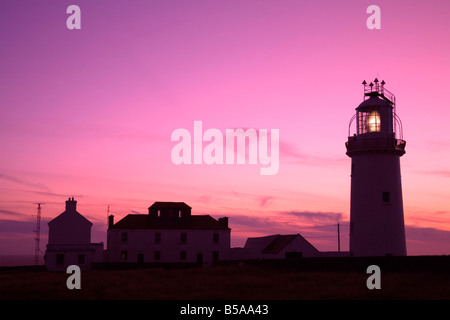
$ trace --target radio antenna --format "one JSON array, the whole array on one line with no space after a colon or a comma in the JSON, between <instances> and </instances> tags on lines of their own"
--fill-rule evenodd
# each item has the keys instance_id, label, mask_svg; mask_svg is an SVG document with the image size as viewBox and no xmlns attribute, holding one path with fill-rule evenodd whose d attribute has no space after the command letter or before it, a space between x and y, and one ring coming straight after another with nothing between
<instances>
[{"instance_id":1,"label":"radio antenna","mask_svg":"<svg viewBox=\"0 0 450 320\"><path fill-rule=\"evenodd\" d=\"M40 230L41 210L41 205L46 203L33 203L38 205L37 208L37 214L35 234L35 251L34 264L37 265L39 264L40 246Z\"/></svg>"}]
</instances>

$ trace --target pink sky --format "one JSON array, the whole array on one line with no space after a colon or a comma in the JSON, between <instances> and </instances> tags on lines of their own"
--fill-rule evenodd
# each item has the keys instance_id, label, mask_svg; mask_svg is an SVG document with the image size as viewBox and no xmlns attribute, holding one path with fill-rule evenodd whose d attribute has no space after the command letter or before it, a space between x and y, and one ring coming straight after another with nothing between
<instances>
[{"instance_id":1,"label":"pink sky","mask_svg":"<svg viewBox=\"0 0 450 320\"><path fill-rule=\"evenodd\" d=\"M117 221L132 212L146 213L153 201L184 201L193 208L193 214L209 214L215 217L230 216L233 246L242 246L248 236L299 232L320 250L337 250L336 223L341 222L341 250L348 250L348 230L350 199L350 159L345 154L348 124L363 96L362 80L384 79L397 98L397 112L402 120L407 151L401 162L408 254L450 254L450 152L448 90L450 46L450 3L446 1L310 1L258 0L120 1L0 0L0 141L3 152L0 158L0 254L34 254L35 202L44 202L41 249L45 250L48 221L64 211L64 201L71 195L78 201L78 211L93 222L93 241L106 241L106 212L108 204ZM185 128L192 132L194 120L202 120L204 130L215 127L223 132L228 128L280 129L280 165L278 175L260 176L259 165L173 165L170 155L175 142L170 140L173 129ZM68 30L66 9L71 3L81 7L81 30ZM376 3L381 9L381 30L368 30L366 7Z\"/></svg>"}]
</instances>

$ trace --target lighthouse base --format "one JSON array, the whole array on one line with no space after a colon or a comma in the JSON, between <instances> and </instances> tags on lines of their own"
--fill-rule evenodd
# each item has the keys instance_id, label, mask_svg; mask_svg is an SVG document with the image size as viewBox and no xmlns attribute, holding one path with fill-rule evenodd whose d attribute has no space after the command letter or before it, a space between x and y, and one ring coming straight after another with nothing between
<instances>
[{"instance_id":1,"label":"lighthouse base","mask_svg":"<svg viewBox=\"0 0 450 320\"><path fill-rule=\"evenodd\" d=\"M392 153L363 153L352 156L351 193L350 228L350 253L354 256L383 256L387 255L400 256L406 256L406 247L400 167L400 156Z\"/></svg>"}]
</instances>

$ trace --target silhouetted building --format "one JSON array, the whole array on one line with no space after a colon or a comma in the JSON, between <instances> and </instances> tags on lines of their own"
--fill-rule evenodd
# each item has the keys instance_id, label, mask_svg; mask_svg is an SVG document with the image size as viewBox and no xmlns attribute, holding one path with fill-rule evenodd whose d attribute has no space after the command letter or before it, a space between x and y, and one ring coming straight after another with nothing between
<instances>
[{"instance_id":1,"label":"silhouetted building","mask_svg":"<svg viewBox=\"0 0 450 320\"><path fill-rule=\"evenodd\" d=\"M379 84L376 78L373 83L368 84L364 81L364 100L356 109L356 113L350 121L348 142L346 142L347 154L352 159L351 170L351 198L350 221L350 253L355 256L363 256L406 255L406 247L404 223L402 193L400 165L400 158L405 152L405 143L403 139L401 122L396 113L395 104L395 96L384 87L384 81ZM356 124L356 133L352 136L350 132L354 120Z\"/></svg>"},{"instance_id":2,"label":"silhouetted building","mask_svg":"<svg viewBox=\"0 0 450 320\"><path fill-rule=\"evenodd\" d=\"M260 237L248 238L243 249L247 249L249 254L248 259L282 259L292 257L316 257L320 255L320 252L304 238L300 234L284 235L275 234L277 235L272 235Z\"/></svg>"},{"instance_id":3,"label":"silhouetted building","mask_svg":"<svg viewBox=\"0 0 450 320\"><path fill-rule=\"evenodd\" d=\"M45 262L47 270L54 271L65 271L69 265L78 265L82 270L86 270L90 268L92 262L100 262L103 258L103 243L91 243L91 231L92 223L82 215L76 211L76 207L77 201L70 197L66 202L66 210L48 223L49 231L48 242L45 255Z\"/></svg>"},{"instance_id":4,"label":"silhouetted building","mask_svg":"<svg viewBox=\"0 0 450 320\"><path fill-rule=\"evenodd\" d=\"M189 263L210 264L215 261L227 259L230 248L230 229L228 225L228 218L224 217L217 220L208 215L192 215L190 206L182 202L155 202L149 209L149 215L137 214L130 214L114 224L113 216L109 217L107 241L108 262L165 263Z\"/></svg>"}]
</instances>

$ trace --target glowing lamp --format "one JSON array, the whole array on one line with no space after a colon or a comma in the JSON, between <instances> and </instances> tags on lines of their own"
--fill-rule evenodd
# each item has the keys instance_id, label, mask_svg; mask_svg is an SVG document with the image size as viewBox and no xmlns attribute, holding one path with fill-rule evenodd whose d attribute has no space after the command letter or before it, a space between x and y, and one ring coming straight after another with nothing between
<instances>
[{"instance_id":1,"label":"glowing lamp","mask_svg":"<svg viewBox=\"0 0 450 320\"><path fill-rule=\"evenodd\" d=\"M379 111L372 111L366 119L366 131L369 132L379 132L380 130L380 114L377 112Z\"/></svg>"}]
</instances>

